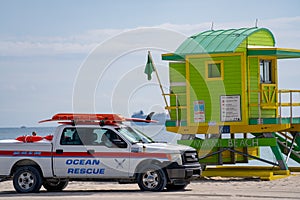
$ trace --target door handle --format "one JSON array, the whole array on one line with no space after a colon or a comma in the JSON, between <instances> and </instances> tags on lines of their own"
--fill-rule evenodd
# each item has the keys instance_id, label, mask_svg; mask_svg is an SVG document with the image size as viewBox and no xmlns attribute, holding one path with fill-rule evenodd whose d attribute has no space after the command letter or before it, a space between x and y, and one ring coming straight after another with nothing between
<instances>
[{"instance_id":1,"label":"door handle","mask_svg":"<svg viewBox=\"0 0 300 200\"><path fill-rule=\"evenodd\" d=\"M63 149L57 149L56 152L56 154L63 154Z\"/></svg>"}]
</instances>

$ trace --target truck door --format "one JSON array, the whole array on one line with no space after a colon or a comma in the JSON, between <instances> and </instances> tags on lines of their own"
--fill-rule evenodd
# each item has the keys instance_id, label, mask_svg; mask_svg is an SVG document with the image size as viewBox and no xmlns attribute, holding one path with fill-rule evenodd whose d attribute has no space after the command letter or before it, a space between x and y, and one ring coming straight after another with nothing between
<instances>
[{"instance_id":1,"label":"truck door","mask_svg":"<svg viewBox=\"0 0 300 200\"><path fill-rule=\"evenodd\" d=\"M54 174L60 177L90 178L105 178L124 177L128 176L129 163L127 155L129 151L128 145L121 142L114 139L115 144L110 145L102 143L103 135L108 135L108 133L115 134L112 130L95 127L85 128L87 127L68 127L63 130L60 141L56 148L53 155L54 163ZM122 143L123 146L119 144Z\"/></svg>"},{"instance_id":2,"label":"truck door","mask_svg":"<svg viewBox=\"0 0 300 200\"><path fill-rule=\"evenodd\" d=\"M129 146L117 133L112 130L108 128L98 128L94 129L92 133L93 137L92 143L87 144L88 149L94 150L93 156L101 161L101 167L104 171L103 177L109 178L113 178L128 177L129 165L129 158L130 158L129 154L130 150L129 151ZM87 174L87 176L91 178L95 176L94 174Z\"/></svg>"},{"instance_id":3,"label":"truck door","mask_svg":"<svg viewBox=\"0 0 300 200\"><path fill-rule=\"evenodd\" d=\"M56 176L61 177L67 177L86 178L85 168L86 168L85 162L90 156L87 151L87 148L84 146L80 136L82 131L73 127L68 127L63 129L59 142L53 150L53 171Z\"/></svg>"}]
</instances>

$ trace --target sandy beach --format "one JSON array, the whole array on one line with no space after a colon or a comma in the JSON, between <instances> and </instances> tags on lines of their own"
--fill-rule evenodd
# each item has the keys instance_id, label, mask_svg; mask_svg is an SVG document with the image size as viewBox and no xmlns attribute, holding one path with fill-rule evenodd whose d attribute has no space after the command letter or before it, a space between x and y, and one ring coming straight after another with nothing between
<instances>
[{"instance_id":1,"label":"sandy beach","mask_svg":"<svg viewBox=\"0 0 300 200\"><path fill-rule=\"evenodd\" d=\"M223 178L219 177L209 178L204 178L193 182L187 187L185 191L171 192L164 191L159 193L149 192L141 192L136 184L122 185L115 183L89 182L71 182L63 192L46 192L44 188L42 188L40 193L30 194L18 194L15 192L11 181L3 182L0 183L0 199L62 199L66 200L71 199L82 199L86 198L91 199L97 199L101 198L106 199L153 199L157 198L170 200L183 198L188 199L240 199L261 199L265 200L272 199L300 199L300 174L294 174L286 178L270 181L262 181L259 179Z\"/></svg>"}]
</instances>

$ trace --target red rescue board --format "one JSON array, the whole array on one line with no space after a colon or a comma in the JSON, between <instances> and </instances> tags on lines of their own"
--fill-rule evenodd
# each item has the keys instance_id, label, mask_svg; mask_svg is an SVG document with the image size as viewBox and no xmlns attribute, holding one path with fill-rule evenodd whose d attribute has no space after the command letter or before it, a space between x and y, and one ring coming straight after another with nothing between
<instances>
[{"instance_id":1,"label":"red rescue board","mask_svg":"<svg viewBox=\"0 0 300 200\"><path fill-rule=\"evenodd\" d=\"M52 121L98 121L105 120L120 121L124 121L125 118L120 115L116 114L87 114L65 113L59 113L55 115L50 119L44 120L43 120L38 123L40 123Z\"/></svg>"}]
</instances>

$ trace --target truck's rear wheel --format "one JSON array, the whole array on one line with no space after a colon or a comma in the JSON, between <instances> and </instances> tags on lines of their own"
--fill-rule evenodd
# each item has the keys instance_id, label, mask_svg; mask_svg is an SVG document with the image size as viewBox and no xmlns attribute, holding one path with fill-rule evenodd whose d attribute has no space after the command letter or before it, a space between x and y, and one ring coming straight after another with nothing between
<instances>
[{"instance_id":1,"label":"truck's rear wheel","mask_svg":"<svg viewBox=\"0 0 300 200\"><path fill-rule=\"evenodd\" d=\"M69 181L67 180L46 180L43 182L43 186L47 191L52 192L57 192L61 191L67 187Z\"/></svg>"},{"instance_id":2,"label":"truck's rear wheel","mask_svg":"<svg viewBox=\"0 0 300 200\"><path fill-rule=\"evenodd\" d=\"M165 187L167 183L167 179L165 173L159 166L152 164L142 169L138 175L137 180L139 186L141 190L146 191L158 191L156 192L162 191Z\"/></svg>"},{"instance_id":3,"label":"truck's rear wheel","mask_svg":"<svg viewBox=\"0 0 300 200\"><path fill-rule=\"evenodd\" d=\"M24 166L19 168L18 168L14 174L13 179L13 183L15 190L19 193L31 193L38 192L40 189L42 185L42 178L40 173L35 167L29 166Z\"/></svg>"}]
</instances>

